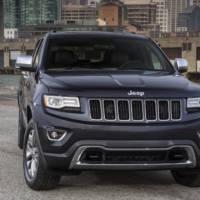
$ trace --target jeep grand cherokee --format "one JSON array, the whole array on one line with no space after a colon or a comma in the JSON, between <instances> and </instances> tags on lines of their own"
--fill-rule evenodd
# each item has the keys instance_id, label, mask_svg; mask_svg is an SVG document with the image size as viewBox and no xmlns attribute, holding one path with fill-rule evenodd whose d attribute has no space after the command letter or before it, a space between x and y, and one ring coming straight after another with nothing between
<instances>
[{"instance_id":1,"label":"jeep grand cherokee","mask_svg":"<svg viewBox=\"0 0 200 200\"><path fill-rule=\"evenodd\" d=\"M173 66L161 49L149 38L137 35L125 33L83 32L70 32L66 33L49 33L37 43L33 57L27 56L18 57L15 67L23 72L18 93L19 115L18 146L23 149L23 165L25 180L29 187L35 190L53 189L58 183L62 175L77 174L84 170L171 170L176 181L181 184L189 186L200 186L200 86L189 81L181 74L187 70L187 61L183 59L176 59Z\"/></svg>"}]
</instances>

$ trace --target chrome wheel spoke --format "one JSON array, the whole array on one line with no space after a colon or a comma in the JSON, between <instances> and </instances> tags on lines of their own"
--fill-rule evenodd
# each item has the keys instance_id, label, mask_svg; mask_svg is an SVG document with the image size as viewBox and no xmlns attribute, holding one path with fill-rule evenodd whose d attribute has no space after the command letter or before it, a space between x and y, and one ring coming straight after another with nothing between
<instances>
[{"instance_id":1,"label":"chrome wheel spoke","mask_svg":"<svg viewBox=\"0 0 200 200\"><path fill-rule=\"evenodd\" d=\"M27 168L30 169L32 161L30 160L31 161L27 161Z\"/></svg>"},{"instance_id":2,"label":"chrome wheel spoke","mask_svg":"<svg viewBox=\"0 0 200 200\"><path fill-rule=\"evenodd\" d=\"M26 159L28 160L32 159L32 152L30 146L28 144L26 152Z\"/></svg>"},{"instance_id":3,"label":"chrome wheel spoke","mask_svg":"<svg viewBox=\"0 0 200 200\"><path fill-rule=\"evenodd\" d=\"M36 173L36 171L37 169L35 160L32 160L31 167L31 171L32 177L34 177Z\"/></svg>"},{"instance_id":4,"label":"chrome wheel spoke","mask_svg":"<svg viewBox=\"0 0 200 200\"><path fill-rule=\"evenodd\" d=\"M36 140L35 132L36 131L32 130L29 135L28 137L26 149L26 163L27 171L30 177L33 178L37 175L38 166L39 158L39 152L37 147Z\"/></svg>"},{"instance_id":5,"label":"chrome wheel spoke","mask_svg":"<svg viewBox=\"0 0 200 200\"><path fill-rule=\"evenodd\" d=\"M32 153L31 152L27 152L26 155L27 162L28 161L32 159Z\"/></svg>"},{"instance_id":6,"label":"chrome wheel spoke","mask_svg":"<svg viewBox=\"0 0 200 200\"><path fill-rule=\"evenodd\" d=\"M32 131L29 135L28 140L28 146L29 144L32 148L33 146L33 135Z\"/></svg>"}]
</instances>

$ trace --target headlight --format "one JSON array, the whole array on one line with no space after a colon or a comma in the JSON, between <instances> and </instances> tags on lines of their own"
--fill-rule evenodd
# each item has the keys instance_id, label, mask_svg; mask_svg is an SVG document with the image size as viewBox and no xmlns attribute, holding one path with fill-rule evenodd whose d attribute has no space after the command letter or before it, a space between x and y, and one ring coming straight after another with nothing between
<instances>
[{"instance_id":1,"label":"headlight","mask_svg":"<svg viewBox=\"0 0 200 200\"><path fill-rule=\"evenodd\" d=\"M80 104L79 99L78 97L70 97L54 96L44 95L44 103L45 107L47 107L57 109L68 108L74 109L72 108L78 109L80 108Z\"/></svg>"},{"instance_id":2,"label":"headlight","mask_svg":"<svg viewBox=\"0 0 200 200\"><path fill-rule=\"evenodd\" d=\"M200 108L200 97L198 98L188 98L187 101L187 108L191 109L194 108Z\"/></svg>"}]
</instances>

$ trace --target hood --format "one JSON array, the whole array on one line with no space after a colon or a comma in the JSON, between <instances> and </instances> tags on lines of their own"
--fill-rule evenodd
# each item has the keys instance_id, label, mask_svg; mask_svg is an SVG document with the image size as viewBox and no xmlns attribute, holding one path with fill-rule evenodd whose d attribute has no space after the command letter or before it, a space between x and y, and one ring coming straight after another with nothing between
<instances>
[{"instance_id":1,"label":"hood","mask_svg":"<svg viewBox=\"0 0 200 200\"><path fill-rule=\"evenodd\" d=\"M101 73L102 74L94 73L90 73L84 74L86 73L81 74L71 73L53 73L51 74L43 74L41 78L42 82L50 89L65 90L81 92L88 91L103 91L105 94L111 90L114 91L125 91L127 95L131 91L137 91L144 92L146 96L154 96L159 93L162 96L172 96L185 97L192 96L197 97L195 96L200 96L200 86L190 81L183 76L179 75L161 75L157 74L147 75L123 74Z\"/></svg>"}]
</instances>

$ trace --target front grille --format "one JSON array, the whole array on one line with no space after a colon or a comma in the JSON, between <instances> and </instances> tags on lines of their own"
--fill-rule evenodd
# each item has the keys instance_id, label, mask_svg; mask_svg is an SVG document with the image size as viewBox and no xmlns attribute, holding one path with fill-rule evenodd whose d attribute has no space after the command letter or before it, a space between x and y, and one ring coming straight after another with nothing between
<instances>
[{"instance_id":1,"label":"front grille","mask_svg":"<svg viewBox=\"0 0 200 200\"><path fill-rule=\"evenodd\" d=\"M138 99L90 99L89 101L90 115L92 120L103 121L125 121L141 122L166 121L177 121L181 120L182 106L181 100L175 100L161 99L163 100L155 99L140 100Z\"/></svg>"},{"instance_id":2,"label":"front grille","mask_svg":"<svg viewBox=\"0 0 200 200\"><path fill-rule=\"evenodd\" d=\"M88 148L88 149L84 151L80 158L81 163L100 164L126 164L153 163L177 163L186 162L188 159L188 155L187 151L183 148L164 149L150 150L122 150L107 150L99 148Z\"/></svg>"}]
</instances>

